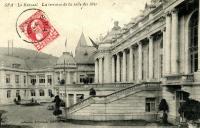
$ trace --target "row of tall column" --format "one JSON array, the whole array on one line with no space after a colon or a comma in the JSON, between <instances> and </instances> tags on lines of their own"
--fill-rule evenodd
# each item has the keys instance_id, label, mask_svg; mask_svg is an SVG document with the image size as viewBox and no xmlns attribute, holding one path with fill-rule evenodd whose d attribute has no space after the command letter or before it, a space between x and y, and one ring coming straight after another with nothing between
<instances>
[{"instance_id":1,"label":"row of tall column","mask_svg":"<svg viewBox=\"0 0 200 128\"><path fill-rule=\"evenodd\" d=\"M115 55L112 55L110 58L110 62L112 63L109 63L109 59L101 58L96 59L95 64L95 82L98 83L125 82L132 82L136 79L138 80L142 80L143 78L143 71L142 67L143 63L143 59L142 47L143 47L141 42L140 42L138 43L137 44L138 59L137 63L134 56L134 51L133 46L130 46L130 47L123 50L124 51L119 52ZM149 48L148 69L149 71L147 76L149 76L148 80L149 79L153 79L153 54L153 36L151 36L147 39L149 39ZM106 78L109 78L109 75L111 75L111 80L107 79L107 81L106 82ZM137 69L133 69L134 66L132 65L137 65ZM127 51L129 51L129 56L127 56ZM109 64L112 67L108 67ZM129 61L126 60L128 59Z\"/></svg>"},{"instance_id":2,"label":"row of tall column","mask_svg":"<svg viewBox=\"0 0 200 128\"><path fill-rule=\"evenodd\" d=\"M129 54L128 58L127 56L127 52L125 51L128 49L123 50L123 51L116 54L116 59L114 54L112 57L112 82L132 82L135 80L133 79L141 80L143 79L143 75L142 62L143 61L142 44L140 41L137 45L138 45L138 47L137 51L138 57L137 62L134 61L136 61L134 57L134 52L132 51L136 50L131 46L128 48ZM151 35L149 38L149 65L149 75L148 73L149 79L153 79L153 38ZM133 69L133 65L137 66L135 64L139 65L137 69ZM134 78L135 76L135 74L137 74L136 77L138 78ZM122 63L120 63L121 61L119 60L122 60ZM129 59L129 62L126 60ZM122 56L119 55L122 54ZM116 64L115 62L116 60Z\"/></svg>"},{"instance_id":3,"label":"row of tall column","mask_svg":"<svg viewBox=\"0 0 200 128\"><path fill-rule=\"evenodd\" d=\"M166 32L164 32L165 36L164 47L164 57L165 62L164 60L165 67L164 65L165 72L164 70L165 75L174 74L178 74L179 69L178 66L178 62L179 60L178 55L179 57L178 53L179 49L178 51L178 12L175 8L173 11L167 13L166 18Z\"/></svg>"}]
</instances>

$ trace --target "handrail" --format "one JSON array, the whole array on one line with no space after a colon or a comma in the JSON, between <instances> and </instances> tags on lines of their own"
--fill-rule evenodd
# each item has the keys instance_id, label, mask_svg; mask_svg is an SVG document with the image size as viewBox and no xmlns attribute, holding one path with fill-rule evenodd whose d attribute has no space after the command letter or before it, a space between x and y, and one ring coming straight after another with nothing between
<instances>
[{"instance_id":1,"label":"handrail","mask_svg":"<svg viewBox=\"0 0 200 128\"><path fill-rule=\"evenodd\" d=\"M136 84L134 85L123 89L107 95L101 96L92 96L81 101L67 108L68 113L71 109L72 111L76 109L76 108L80 108L91 104L96 102L95 99L96 98L103 98L107 100L104 100L105 102L106 103L111 101L113 97L114 98L117 98L115 97L120 95L123 94L131 94L129 93L133 91L133 89L139 89L137 88L142 87L146 88L150 87L149 84L156 84L156 85L160 83L161 82L144 82L142 83ZM128 93L122 93L125 91L127 90L130 92ZM143 85L145 86L140 86ZM118 93L119 95L117 95ZM111 99L108 99L109 98Z\"/></svg>"}]
</instances>

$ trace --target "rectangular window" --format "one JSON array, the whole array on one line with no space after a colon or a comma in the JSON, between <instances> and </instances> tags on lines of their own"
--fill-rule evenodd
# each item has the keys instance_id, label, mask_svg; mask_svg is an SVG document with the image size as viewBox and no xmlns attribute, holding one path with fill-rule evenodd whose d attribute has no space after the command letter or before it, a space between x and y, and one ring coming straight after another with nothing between
<instances>
[{"instance_id":1,"label":"rectangular window","mask_svg":"<svg viewBox=\"0 0 200 128\"><path fill-rule=\"evenodd\" d=\"M84 81L85 76L84 75L80 75L80 83L83 83Z\"/></svg>"},{"instance_id":2,"label":"rectangular window","mask_svg":"<svg viewBox=\"0 0 200 128\"><path fill-rule=\"evenodd\" d=\"M10 74L6 74L6 83L10 83Z\"/></svg>"},{"instance_id":3,"label":"rectangular window","mask_svg":"<svg viewBox=\"0 0 200 128\"><path fill-rule=\"evenodd\" d=\"M34 75L35 76L30 76L32 86L33 85L35 85L36 81L36 76Z\"/></svg>"},{"instance_id":4,"label":"rectangular window","mask_svg":"<svg viewBox=\"0 0 200 128\"><path fill-rule=\"evenodd\" d=\"M11 96L11 90L7 90L7 98L10 98Z\"/></svg>"},{"instance_id":5,"label":"rectangular window","mask_svg":"<svg viewBox=\"0 0 200 128\"><path fill-rule=\"evenodd\" d=\"M47 75L47 80L49 85L52 85L52 75Z\"/></svg>"},{"instance_id":6,"label":"rectangular window","mask_svg":"<svg viewBox=\"0 0 200 128\"><path fill-rule=\"evenodd\" d=\"M24 76L24 84L26 84L26 76Z\"/></svg>"},{"instance_id":7,"label":"rectangular window","mask_svg":"<svg viewBox=\"0 0 200 128\"><path fill-rule=\"evenodd\" d=\"M19 75L15 75L15 83L19 83Z\"/></svg>"},{"instance_id":8,"label":"rectangular window","mask_svg":"<svg viewBox=\"0 0 200 128\"><path fill-rule=\"evenodd\" d=\"M88 83L93 83L94 81L94 74L88 74L88 79L89 77L88 81L89 79Z\"/></svg>"},{"instance_id":9,"label":"rectangular window","mask_svg":"<svg viewBox=\"0 0 200 128\"><path fill-rule=\"evenodd\" d=\"M146 98L146 102L145 100L146 104L145 107L146 112L154 112L156 108L155 100L157 99L154 98Z\"/></svg>"},{"instance_id":10,"label":"rectangular window","mask_svg":"<svg viewBox=\"0 0 200 128\"><path fill-rule=\"evenodd\" d=\"M40 75L39 78L39 83L45 83L45 75Z\"/></svg>"}]
</instances>

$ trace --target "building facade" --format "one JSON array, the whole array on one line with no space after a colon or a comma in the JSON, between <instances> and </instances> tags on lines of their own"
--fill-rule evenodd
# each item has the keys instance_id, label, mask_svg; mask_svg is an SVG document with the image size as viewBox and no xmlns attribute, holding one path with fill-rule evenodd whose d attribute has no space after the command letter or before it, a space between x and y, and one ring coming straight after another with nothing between
<instances>
[{"instance_id":1,"label":"building facade","mask_svg":"<svg viewBox=\"0 0 200 128\"><path fill-rule=\"evenodd\" d=\"M87 87L87 90L83 88L81 94L78 93L77 90L73 90L74 85L83 85L85 77L89 78L88 79L88 83L94 83L94 61L93 56L95 48L87 45L83 32L77 46L75 56L74 56L69 52L63 52L63 55L58 58L54 56L43 53L38 53L34 51L25 49L15 48L10 49L8 48L1 48L0 55L0 100L0 104L14 104L14 100L19 96L21 97L22 101L29 101L32 99L36 100L39 102L51 102L53 97L51 96L59 95L65 102L65 95L68 99L66 102L72 104L76 103L76 100L71 103L71 99L78 99L81 95L87 95L84 97L88 97L88 93L89 89ZM62 80L66 80L63 85ZM64 90L66 86L68 90ZM80 57L83 61L79 60ZM10 50L13 53L9 53Z\"/></svg>"},{"instance_id":2,"label":"building facade","mask_svg":"<svg viewBox=\"0 0 200 128\"><path fill-rule=\"evenodd\" d=\"M141 91L139 96L135 95L136 99L135 104L139 102L144 104L139 105L142 109L138 109L136 112L144 113L146 116L153 112L157 113L159 102L162 98L166 100L169 106L169 120L172 122L176 122L180 120L180 116L178 112L179 107L184 101L188 93L192 99L200 100L200 96L199 92L200 86L200 76L199 72L200 64L200 48L199 50L200 42L199 38L200 32L199 5L199 1L197 0L152 0L150 4L146 4L145 9L139 16L134 18L127 24L122 27L118 26L118 22L115 22L111 31L103 38L99 42L99 48L95 55L95 82L100 84L111 83L120 83L122 84L131 83L135 85L143 83L147 83L158 82L157 87L158 85L161 89L159 94L156 90L149 94L145 91ZM129 112L134 112L130 110Z\"/></svg>"}]
</instances>

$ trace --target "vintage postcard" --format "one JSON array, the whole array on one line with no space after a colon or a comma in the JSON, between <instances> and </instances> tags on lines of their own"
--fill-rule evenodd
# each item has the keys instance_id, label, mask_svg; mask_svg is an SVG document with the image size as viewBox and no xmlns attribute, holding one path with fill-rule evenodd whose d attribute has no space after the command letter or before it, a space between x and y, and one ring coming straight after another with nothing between
<instances>
[{"instance_id":1,"label":"vintage postcard","mask_svg":"<svg viewBox=\"0 0 200 128\"><path fill-rule=\"evenodd\" d=\"M200 127L200 23L200 0L14 0L1 0L0 3L0 73L0 128L122 128L195 128Z\"/></svg>"}]
</instances>

